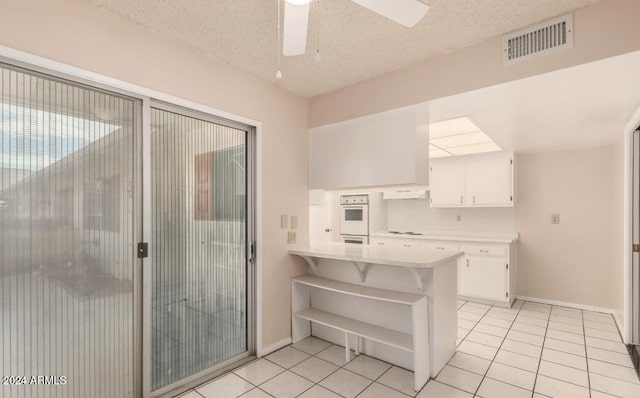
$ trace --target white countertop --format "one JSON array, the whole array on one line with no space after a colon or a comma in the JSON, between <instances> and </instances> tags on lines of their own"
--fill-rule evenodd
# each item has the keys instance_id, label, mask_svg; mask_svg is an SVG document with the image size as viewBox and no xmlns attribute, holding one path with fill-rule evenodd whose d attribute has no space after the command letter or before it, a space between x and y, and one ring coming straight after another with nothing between
<instances>
[{"instance_id":1,"label":"white countertop","mask_svg":"<svg viewBox=\"0 0 640 398\"><path fill-rule=\"evenodd\" d=\"M419 235L393 234L383 231L379 232L370 233L370 237L380 237L404 239L433 240L458 241L492 243L505 243L509 244L518 240L519 234L515 233L476 232L458 231L427 231Z\"/></svg>"},{"instance_id":2,"label":"white countertop","mask_svg":"<svg viewBox=\"0 0 640 398\"><path fill-rule=\"evenodd\" d=\"M305 245L293 246L288 253L304 257L322 258L355 262L370 264L377 264L410 268L430 268L447 263L463 255L463 252L451 251L440 251L421 248L392 247L384 246L376 246L352 244L348 244L336 242L313 242Z\"/></svg>"}]
</instances>

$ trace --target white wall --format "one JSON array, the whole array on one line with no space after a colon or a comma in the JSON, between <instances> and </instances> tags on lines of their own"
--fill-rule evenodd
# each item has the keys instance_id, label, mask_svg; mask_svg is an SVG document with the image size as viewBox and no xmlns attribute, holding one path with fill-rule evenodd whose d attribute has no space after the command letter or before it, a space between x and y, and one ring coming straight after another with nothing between
<instances>
[{"instance_id":1,"label":"white wall","mask_svg":"<svg viewBox=\"0 0 640 398\"><path fill-rule=\"evenodd\" d=\"M614 276L612 262L613 251L612 190L613 163L611 145L589 149L526 155L519 155L516 172L518 205L516 209L517 227L520 237L518 244L518 294L543 299L560 301L609 309L613 308L612 295ZM550 224L550 213L560 213L560 224Z\"/></svg>"},{"instance_id":2,"label":"white wall","mask_svg":"<svg viewBox=\"0 0 640 398\"><path fill-rule=\"evenodd\" d=\"M624 197L625 171L625 149L624 136L621 134L618 142L612 146L612 210L611 214L612 218L612 256L611 260L612 270L612 281L611 298L613 311L619 326L623 328L625 316L624 309L625 261L624 255L625 249Z\"/></svg>"},{"instance_id":3,"label":"white wall","mask_svg":"<svg viewBox=\"0 0 640 398\"><path fill-rule=\"evenodd\" d=\"M516 232L515 208L462 208L458 209L430 208L428 198L424 200L386 200L388 230L393 230L419 232L424 231L469 231L492 232ZM456 220L460 215L460 221Z\"/></svg>"}]
</instances>

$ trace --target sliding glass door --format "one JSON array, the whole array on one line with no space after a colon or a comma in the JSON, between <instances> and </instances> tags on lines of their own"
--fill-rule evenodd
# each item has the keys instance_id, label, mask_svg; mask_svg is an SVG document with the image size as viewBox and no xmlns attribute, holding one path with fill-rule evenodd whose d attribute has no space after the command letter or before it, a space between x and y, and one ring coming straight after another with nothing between
<instances>
[{"instance_id":1,"label":"sliding glass door","mask_svg":"<svg viewBox=\"0 0 640 398\"><path fill-rule=\"evenodd\" d=\"M134 188L138 183L135 163L136 137L140 136L141 101L109 92L0 63L0 374L3 378L0 397L133 397L135 393L134 381L138 368L135 355L137 316L134 304L138 281L134 243L137 239L135 203L140 199Z\"/></svg>"},{"instance_id":2,"label":"sliding glass door","mask_svg":"<svg viewBox=\"0 0 640 398\"><path fill-rule=\"evenodd\" d=\"M151 266L151 366L151 391L161 392L171 388L181 381L192 379L228 361L248 354L250 350L249 259L251 201L250 176L250 130L245 126L212 119L208 116L156 104L151 109L151 201L149 206L152 227L150 244Z\"/></svg>"},{"instance_id":3,"label":"sliding glass door","mask_svg":"<svg viewBox=\"0 0 640 398\"><path fill-rule=\"evenodd\" d=\"M249 126L49 75L0 62L0 377L0 398L123 398L158 395L208 375L254 352L253 299L255 282L251 258L253 235L253 155L255 132ZM145 236L150 258L143 259L137 247Z\"/></svg>"}]
</instances>

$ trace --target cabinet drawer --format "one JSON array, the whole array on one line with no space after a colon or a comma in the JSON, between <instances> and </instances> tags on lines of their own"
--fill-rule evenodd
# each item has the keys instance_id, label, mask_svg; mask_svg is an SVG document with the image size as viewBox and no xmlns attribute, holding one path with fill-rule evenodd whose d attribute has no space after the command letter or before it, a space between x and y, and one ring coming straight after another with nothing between
<instances>
[{"instance_id":1,"label":"cabinet drawer","mask_svg":"<svg viewBox=\"0 0 640 398\"><path fill-rule=\"evenodd\" d=\"M507 250L506 246L491 246L469 245L464 245L459 249L465 252L465 254L473 255L496 256L505 257L507 254Z\"/></svg>"},{"instance_id":2,"label":"cabinet drawer","mask_svg":"<svg viewBox=\"0 0 640 398\"><path fill-rule=\"evenodd\" d=\"M420 243L417 241L407 241L401 240L403 241L398 241L397 246L402 247L412 248L413 247L420 247Z\"/></svg>"},{"instance_id":3,"label":"cabinet drawer","mask_svg":"<svg viewBox=\"0 0 640 398\"><path fill-rule=\"evenodd\" d=\"M446 242L428 242L421 244L421 246L420 247L432 250L445 251L459 251L459 247L458 244L454 243Z\"/></svg>"},{"instance_id":4,"label":"cabinet drawer","mask_svg":"<svg viewBox=\"0 0 640 398\"><path fill-rule=\"evenodd\" d=\"M370 239L370 245L373 246L381 246L394 247L399 246L399 245L396 239L388 238L383 238L375 237Z\"/></svg>"}]
</instances>

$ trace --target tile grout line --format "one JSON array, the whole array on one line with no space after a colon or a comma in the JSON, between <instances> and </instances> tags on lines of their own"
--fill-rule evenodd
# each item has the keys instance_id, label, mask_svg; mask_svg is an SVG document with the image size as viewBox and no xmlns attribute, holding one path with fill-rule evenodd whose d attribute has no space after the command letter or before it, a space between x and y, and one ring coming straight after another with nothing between
<instances>
[{"instance_id":1,"label":"tile grout line","mask_svg":"<svg viewBox=\"0 0 640 398\"><path fill-rule=\"evenodd\" d=\"M536 370L533 387L532 388L532 398L535 393L535 388L536 386L539 373L540 366L542 361L542 357L545 345L547 333L549 328L549 321L551 317L551 314L553 310L553 306L549 304L549 313L547 317L547 324L545 330L545 335L544 335L541 349L540 356L538 363L538 367Z\"/></svg>"},{"instance_id":2,"label":"tile grout line","mask_svg":"<svg viewBox=\"0 0 640 398\"><path fill-rule=\"evenodd\" d=\"M589 369L588 352L586 338L586 332L584 324L584 311L582 310L580 311L581 315L582 322L583 328L583 333L584 333L583 337L585 348L585 359L588 389L588 393L590 398L591 398L592 394L591 389L590 374Z\"/></svg>"},{"instance_id":3,"label":"tile grout line","mask_svg":"<svg viewBox=\"0 0 640 398\"><path fill-rule=\"evenodd\" d=\"M369 381L365 388L356 395L356 398L360 396L372 385L376 383L396 365L377 359L390 367L374 379L369 378L346 368L349 363L358 358L357 356L353 357L352 361L346 362L341 366L316 356L334 346L341 347L337 344L333 344L329 342L329 346L313 354L297 348L292 345L287 346L310 356L303 360L294 364L290 368L285 368L264 356L263 359L283 369L283 371L257 385L254 384L240 376L235 374L235 370L231 372L236 376L254 386L253 389L257 389L272 397L272 395L259 387L288 371L297 376L311 383L311 386L303 391L298 396L304 394L317 385L323 388L327 388L320 385L320 383L341 369L359 376ZM487 369L482 376L480 383L474 392L476 396L482 384L486 378L494 380L492 377L487 376L489 370L494 363L498 363L503 364L500 362L496 362L496 356L502 348L509 332L513 330L534 336L541 336L529 332L513 329L513 326L516 322L519 316L535 319L540 319L542 318L529 317L521 313L528 301L523 301L510 323L509 328L505 328L501 326L484 323L481 321L486 318L494 318L489 314L491 310L498 307L491 305L480 317L477 321L467 320L474 323L474 324L465 337L460 340L460 344L465 341L467 341L494 349L496 349L496 353L490 361ZM320 380L316 382L294 372L291 369L311 358L315 358L338 367ZM479 324L486 325L506 330L505 336L503 337L499 347L495 347L487 344L466 339L472 331L488 336L500 338L502 336L484 332L475 329ZM555 306L549 305L550 309L547 315L545 333L542 345L541 350L545 349L546 340L557 340L563 343L580 345L570 341L548 337L548 330L554 330L573 335L579 336L580 334L570 331L556 329L549 326ZM580 314L581 318L576 318L566 315L560 315L558 316L575 319L580 319L583 331L582 338L585 350L585 361L587 366L588 388L590 396L592 391L590 381L590 374L587 354L586 331L587 327L584 323L584 310L580 310ZM534 384L532 394L536 394L535 389L542 359L542 351L538 363L538 369L536 370ZM459 388L440 381L433 378L432 380L460 391L464 391ZM447 363L447 365L455 368L479 375L481 374ZM378 383L385 387L404 395L403 391L398 390L383 383ZM571 352L567 352L560 350L556 350L552 348L547 349L569 355L580 356ZM458 345L456 345L456 353L460 352L466 355L482 359L487 359L457 350ZM616 363L594 359L597 361L615 366L623 366ZM583 370L565 364L549 361L556 364L578 370ZM473 302L467 301L456 310L465 312L463 308L468 304ZM592 336L594 339L616 343L615 341ZM612 351L605 348L600 348L594 347L600 350L615 353L620 353L616 351ZM551 378L562 381L580 387L585 387L582 385L576 384L551 377ZM506 384L522 389L522 387L506 382L497 380ZM512 340L519 343L538 347L534 344ZM511 366L517 369L528 371L527 369L522 369L517 366L502 364L506 366ZM193 391L199 396L203 396L194 388L186 392ZM603 375L605 377L625 382L625 380ZM342 395L330 389L327 390L337 395L343 397ZM414 394L412 393L414 397L422 392L424 388ZM248 366L261 358L257 358L256 360L243 366ZM481 314L465 311L471 314L479 315ZM504 311L505 315L513 312ZM567 325L577 326L569 323L564 323ZM605 322L593 321L599 323L606 324ZM505 321L508 321L503 318L496 318ZM542 314L542 311L535 311ZM507 349L505 351L514 352ZM541 327L538 325L530 325L535 326ZM618 335L620 334L618 328ZM538 304L534 302L533 304Z\"/></svg>"},{"instance_id":4,"label":"tile grout line","mask_svg":"<svg viewBox=\"0 0 640 398\"><path fill-rule=\"evenodd\" d=\"M303 394L312 388L317 385L330 391L335 394L340 396L344 398L343 395L336 392L325 387L320 385L320 383L338 371L345 365L339 366L331 362L325 360L316 356L316 355L329 349L334 346L339 346L336 344L331 343L331 345L321 350L315 354L310 354L306 352L305 353L310 355L310 357L291 367L292 368L305 361L312 357L317 359L322 360L335 366L337 366L337 368L321 379L317 383L311 380L294 372L291 372L313 383L312 386L302 392L298 396ZM295 349L292 342L290 346Z\"/></svg>"},{"instance_id":5,"label":"tile grout line","mask_svg":"<svg viewBox=\"0 0 640 398\"><path fill-rule=\"evenodd\" d=\"M317 385L328 390L337 395L343 397L342 395L319 384L323 381L341 369L354 374L363 378L370 382L361 392L356 395L356 397L363 393L363 392L390 370L396 365L371 357L388 365L390 367L386 370L379 376L375 379L371 379L358 373L345 368L345 366L355 360L359 356L356 356L350 361L342 365L336 365L336 364L316 356L320 353L334 346L345 348L333 343L329 346L315 354L310 354L307 352L310 356L322 361L326 362L334 366L337 366L337 368L326 376L317 382L313 381L292 371L295 374L313 383L314 385L300 394L303 394L314 386ZM382 383L378 383L384 386L400 393L404 394L404 393L392 387L386 385ZM293 366L296 366L305 361L303 361Z\"/></svg>"},{"instance_id":6,"label":"tile grout line","mask_svg":"<svg viewBox=\"0 0 640 398\"><path fill-rule=\"evenodd\" d=\"M375 379L371 379L358 373L345 368L345 366L355 360L359 356L355 356L354 352L354 358L350 361L342 365L336 365L336 364L319 357L316 355L334 346L344 348L344 347L331 343L331 345L320 351L315 354L309 354L308 352L304 352L310 355L310 357L314 357L319 360L326 362L334 366L337 366L337 369L333 371L319 381L315 382L309 379L294 372L291 372L311 382L315 385L319 385L320 387L325 388L324 386L320 385L320 383L330 376L338 371L338 370L343 369L348 372L352 373L356 375L364 378L371 382L356 396L358 396L374 383L378 382L381 377L394 367L402 368L382 360L375 358L371 357L371 358L379 361L389 365L389 368L387 369ZM397 389L382 383L378 383L399 393L406 395L408 395L403 392L398 390ZM335 391L326 388L330 391L338 395L343 396ZM413 397L419 393L420 392L416 392ZM361 353L361 355L367 355L362 353ZM300 363L293 365L296 366ZM305 361L299 362L301 363ZM290 370L291 369L285 369Z\"/></svg>"},{"instance_id":7,"label":"tile grout line","mask_svg":"<svg viewBox=\"0 0 640 398\"><path fill-rule=\"evenodd\" d=\"M490 369L494 362L497 355L505 341L507 336L511 330L511 328L522 308L526 302L523 302L521 306L518 309L518 310L513 318L505 336L502 340L500 346L496 350L496 352L490 362L478 386L473 394L474 397L477 396L478 392L484 381ZM474 324L474 329L493 307L492 305L483 316L477 322L475 326Z\"/></svg>"}]
</instances>

